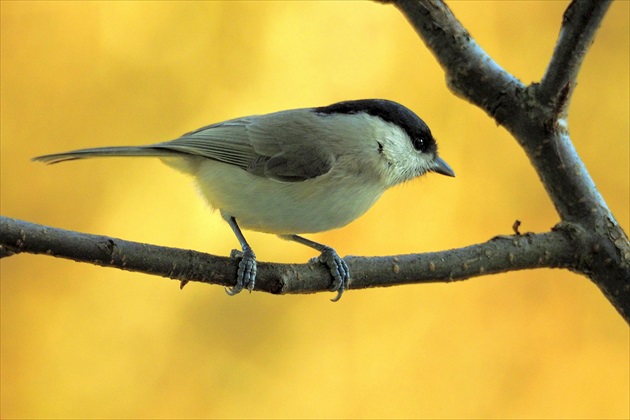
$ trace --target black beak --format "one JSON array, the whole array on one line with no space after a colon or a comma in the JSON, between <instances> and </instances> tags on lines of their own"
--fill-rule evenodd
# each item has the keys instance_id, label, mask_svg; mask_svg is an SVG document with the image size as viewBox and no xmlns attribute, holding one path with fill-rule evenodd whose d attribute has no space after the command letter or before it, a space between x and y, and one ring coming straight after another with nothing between
<instances>
[{"instance_id":1,"label":"black beak","mask_svg":"<svg viewBox=\"0 0 630 420\"><path fill-rule=\"evenodd\" d=\"M432 171L437 173L440 174L451 177L455 177L455 173L452 169L445 161L438 157L436 157Z\"/></svg>"}]
</instances>

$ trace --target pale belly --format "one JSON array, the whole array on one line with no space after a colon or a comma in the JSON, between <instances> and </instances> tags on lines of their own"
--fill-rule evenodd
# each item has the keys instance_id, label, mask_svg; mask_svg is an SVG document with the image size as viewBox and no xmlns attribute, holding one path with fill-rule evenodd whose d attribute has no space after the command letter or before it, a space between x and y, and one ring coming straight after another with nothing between
<instances>
[{"instance_id":1,"label":"pale belly","mask_svg":"<svg viewBox=\"0 0 630 420\"><path fill-rule=\"evenodd\" d=\"M275 234L312 233L328 230L344 226L362 215L377 201L384 191L380 185L359 180L351 176L342 178L333 172L314 179L298 182L280 182L253 175L238 167L218 162L206 160L196 168L196 180L202 194L211 206L222 211L224 215L233 216L242 228Z\"/></svg>"}]
</instances>

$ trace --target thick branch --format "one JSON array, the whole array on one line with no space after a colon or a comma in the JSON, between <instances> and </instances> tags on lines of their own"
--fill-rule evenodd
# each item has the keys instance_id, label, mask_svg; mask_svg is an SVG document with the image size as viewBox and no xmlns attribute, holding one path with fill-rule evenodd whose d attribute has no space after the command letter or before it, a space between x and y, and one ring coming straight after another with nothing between
<instances>
[{"instance_id":1,"label":"thick branch","mask_svg":"<svg viewBox=\"0 0 630 420\"><path fill-rule=\"evenodd\" d=\"M576 251L580 254L579 263L572 269L592 279L626 320L630 322L630 243L608 208L573 146L566 125L566 107L580 66L609 5L610 0L575 0L566 12L558 44L541 87L535 84L526 87L498 65L479 47L441 0L393 0L394 4L400 9L444 68L449 86L456 94L477 105L513 134L526 153L539 176L565 227L571 226L577 244Z\"/></svg>"},{"instance_id":2,"label":"thick branch","mask_svg":"<svg viewBox=\"0 0 630 420\"><path fill-rule=\"evenodd\" d=\"M612 218L605 203L576 152L569 138L565 121L559 121L557 109L538 100L538 85L525 86L494 62L476 43L444 3L439 0L399 0L393 2L404 14L443 67L450 87L456 94L477 105L512 133L528 155L562 220L583 223L594 223L593 209L598 208L603 217ZM582 49L577 58L570 60L573 69L565 73L553 70L565 61L553 57L547 75L562 75L574 77L584 56L586 47L591 44L595 30L599 25L606 8L589 6L593 3L608 3L599 1L576 0L565 15L565 23L556 53L566 54L566 48L573 46ZM546 90L549 97L563 97L565 85L550 82L558 77L549 79ZM579 29L587 30L588 36L580 35ZM555 86L556 92L549 92Z\"/></svg>"},{"instance_id":3,"label":"thick branch","mask_svg":"<svg viewBox=\"0 0 630 420\"><path fill-rule=\"evenodd\" d=\"M382 257L345 257L352 274L351 289L461 280L491 274L524 269L543 268L566 268L575 265L575 250L570 234L560 229L546 233L495 237L486 243L440 252ZM0 216L0 255L6 256L21 253L42 254L131 271L141 272L179 280L197 281L231 287L236 277L237 261L231 258L220 257L198 252L131 242L109 237L85 234L44 226ZM256 290L277 294L308 293L327 291L331 282L328 270L320 264L281 264L259 263L256 284Z\"/></svg>"},{"instance_id":4,"label":"thick branch","mask_svg":"<svg viewBox=\"0 0 630 420\"><path fill-rule=\"evenodd\" d=\"M441 0L394 0L392 1L402 12L427 46L433 53L445 72L448 85L455 94L478 106L485 111L501 125L508 117L521 112L515 98L515 93L524 91L525 87L521 82L503 69L479 46L447 7Z\"/></svg>"}]
</instances>

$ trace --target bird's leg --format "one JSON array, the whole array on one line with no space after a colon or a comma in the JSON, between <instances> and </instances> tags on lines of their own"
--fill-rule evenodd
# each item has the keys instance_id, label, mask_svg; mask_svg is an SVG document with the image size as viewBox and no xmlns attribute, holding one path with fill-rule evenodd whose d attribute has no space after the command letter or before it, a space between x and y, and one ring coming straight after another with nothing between
<instances>
[{"instance_id":1,"label":"bird's leg","mask_svg":"<svg viewBox=\"0 0 630 420\"><path fill-rule=\"evenodd\" d=\"M337 296L331 300L335 302L339 300L344 292L349 286L350 272L346 263L337 253L333 248L307 239L295 234L289 235L280 235L281 238L299 243L320 251L321 255L315 259L319 262L325 264L328 268L333 278L333 282L330 291L337 291Z\"/></svg>"},{"instance_id":2,"label":"bird's leg","mask_svg":"<svg viewBox=\"0 0 630 420\"><path fill-rule=\"evenodd\" d=\"M239 262L236 283L232 288L226 288L227 294L231 296L238 294L246 287L250 292L254 289L257 267L255 254L242 233L234 217L230 216L223 216L232 229L240 244L242 249L241 261Z\"/></svg>"}]
</instances>

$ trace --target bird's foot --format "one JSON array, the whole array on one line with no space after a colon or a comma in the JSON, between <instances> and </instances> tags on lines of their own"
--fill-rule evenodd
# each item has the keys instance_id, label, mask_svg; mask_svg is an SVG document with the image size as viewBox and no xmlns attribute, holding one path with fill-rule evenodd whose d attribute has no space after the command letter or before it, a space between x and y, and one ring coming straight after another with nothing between
<instances>
[{"instance_id":1,"label":"bird's foot","mask_svg":"<svg viewBox=\"0 0 630 420\"><path fill-rule=\"evenodd\" d=\"M314 259L318 262L325 264L328 268L333 278L333 282L330 291L337 292L337 296L330 301L335 302L339 300L344 292L349 286L350 272L346 263L337 253L333 248L325 246L320 256Z\"/></svg>"},{"instance_id":2,"label":"bird's foot","mask_svg":"<svg viewBox=\"0 0 630 420\"><path fill-rule=\"evenodd\" d=\"M246 287L251 292L254 288L257 269L256 256L251 248L248 247L243 249L243 251L233 250L230 255L231 258L241 258L238 267L236 284L231 288L226 288L226 293L231 296L238 294Z\"/></svg>"}]
</instances>

